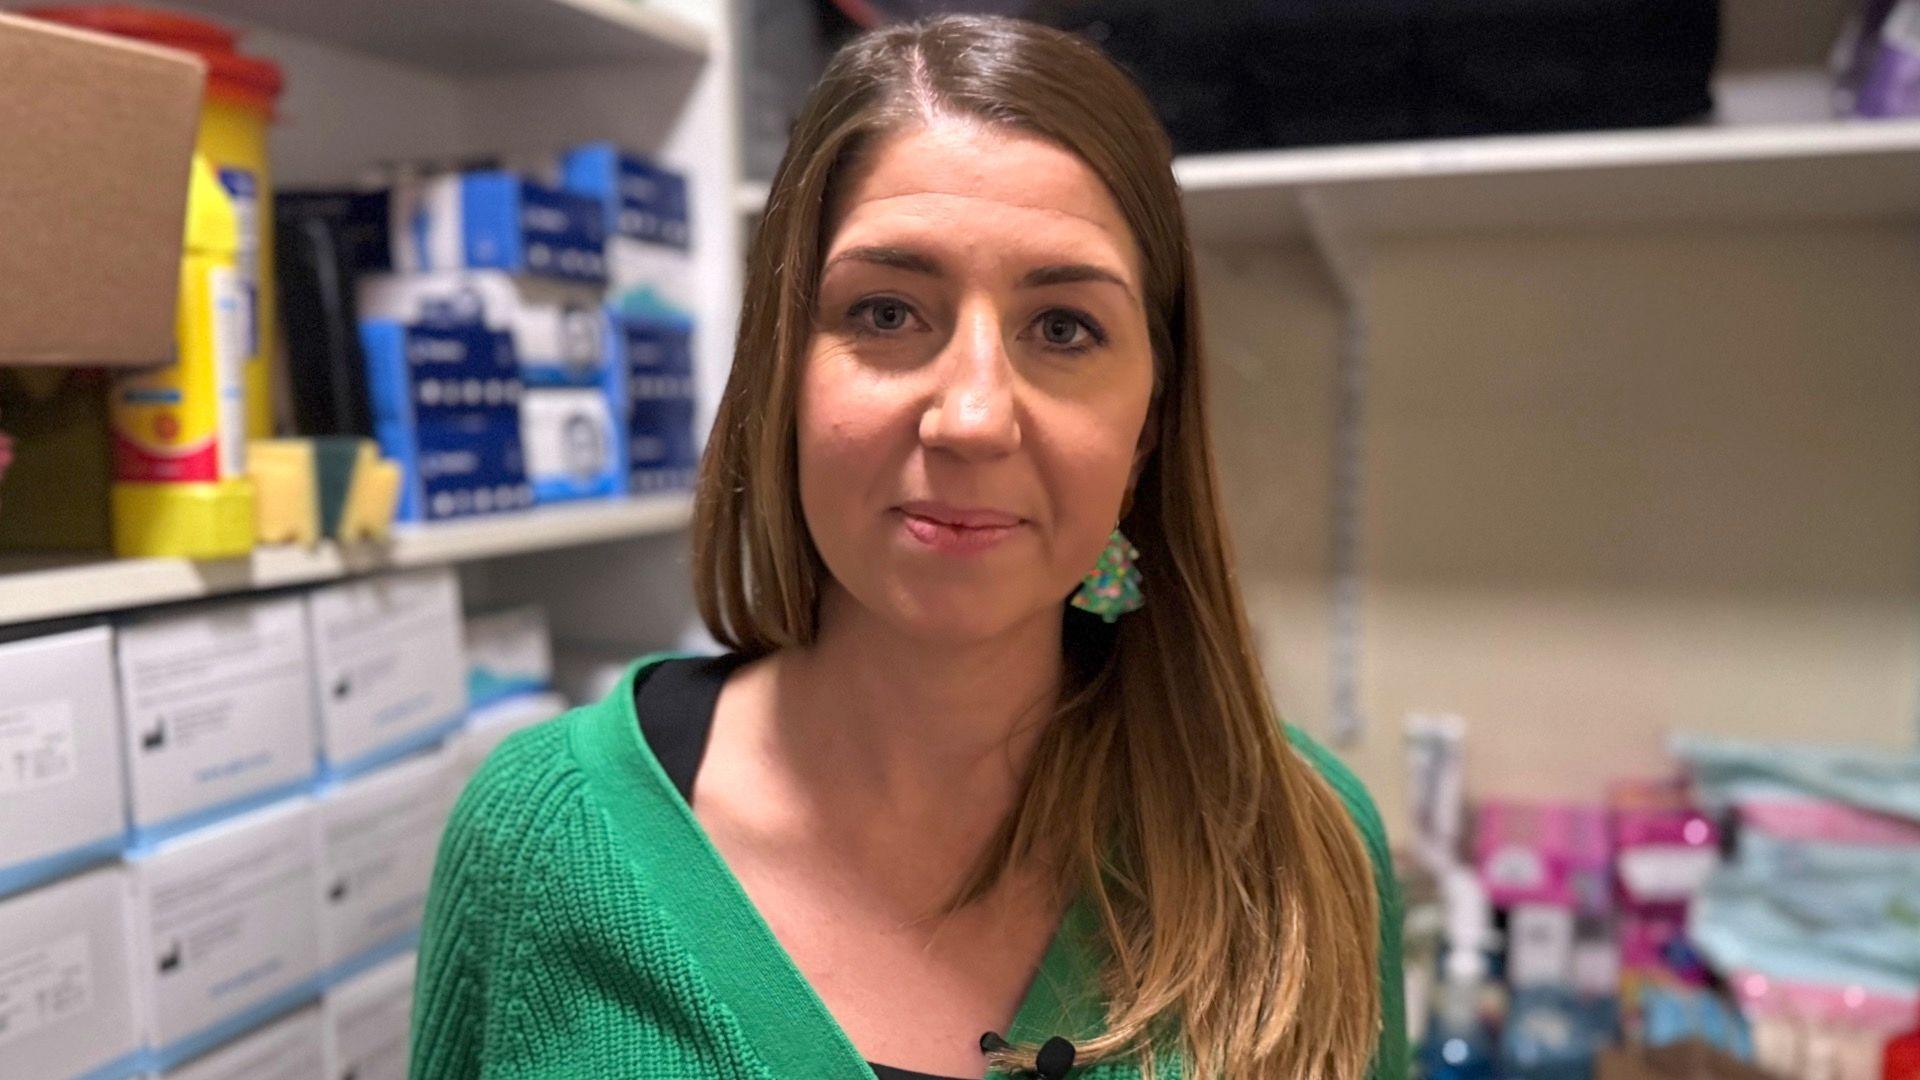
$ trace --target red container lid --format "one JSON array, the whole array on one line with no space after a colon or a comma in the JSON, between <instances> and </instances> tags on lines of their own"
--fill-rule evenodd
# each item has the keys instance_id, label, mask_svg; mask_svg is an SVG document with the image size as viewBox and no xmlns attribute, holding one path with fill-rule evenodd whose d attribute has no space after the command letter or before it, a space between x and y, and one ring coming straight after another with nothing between
<instances>
[{"instance_id":1,"label":"red container lid","mask_svg":"<svg viewBox=\"0 0 1920 1080\"><path fill-rule=\"evenodd\" d=\"M209 64L209 94L255 106L270 113L283 84L281 69L273 62L236 52L237 32L219 23L173 12L122 4L48 6L28 9L23 14L70 26L144 41L195 53Z\"/></svg>"}]
</instances>

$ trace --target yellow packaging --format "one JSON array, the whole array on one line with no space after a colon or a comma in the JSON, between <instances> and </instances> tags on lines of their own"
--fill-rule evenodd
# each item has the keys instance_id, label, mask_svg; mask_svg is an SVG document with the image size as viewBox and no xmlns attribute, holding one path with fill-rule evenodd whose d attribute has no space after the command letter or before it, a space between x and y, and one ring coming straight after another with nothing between
<instances>
[{"instance_id":1,"label":"yellow packaging","mask_svg":"<svg viewBox=\"0 0 1920 1080\"><path fill-rule=\"evenodd\" d=\"M246 432L256 439L273 434L270 353L276 330L276 301L272 238L272 189L267 157L269 115L263 105L229 100L210 94L204 103L196 150L209 160L234 209L236 220L236 267L248 318L243 385L246 398Z\"/></svg>"},{"instance_id":2,"label":"yellow packaging","mask_svg":"<svg viewBox=\"0 0 1920 1080\"><path fill-rule=\"evenodd\" d=\"M196 154L191 181L177 323L177 362L117 375L109 399L116 475L111 498L115 548L123 557L170 556L206 559L244 555L254 544L253 493L245 468L246 395L244 389L247 331L244 301L236 268L237 224L233 210L208 160Z\"/></svg>"}]
</instances>

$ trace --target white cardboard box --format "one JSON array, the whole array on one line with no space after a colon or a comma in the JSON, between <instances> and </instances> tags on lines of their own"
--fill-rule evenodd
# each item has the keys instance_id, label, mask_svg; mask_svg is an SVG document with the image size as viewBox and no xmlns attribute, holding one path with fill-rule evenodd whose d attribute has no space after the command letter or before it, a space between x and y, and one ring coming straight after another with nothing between
<instances>
[{"instance_id":1,"label":"white cardboard box","mask_svg":"<svg viewBox=\"0 0 1920 1080\"><path fill-rule=\"evenodd\" d=\"M331 972L418 931L438 846L450 806L447 780L449 754L437 750L324 789L318 796L321 845L320 897L323 968Z\"/></svg>"},{"instance_id":2,"label":"white cardboard box","mask_svg":"<svg viewBox=\"0 0 1920 1080\"><path fill-rule=\"evenodd\" d=\"M538 691L552 685L553 665L550 631L544 608L531 604L470 616L465 621L464 632L470 702L475 708L520 694Z\"/></svg>"},{"instance_id":3,"label":"white cardboard box","mask_svg":"<svg viewBox=\"0 0 1920 1080\"><path fill-rule=\"evenodd\" d=\"M141 840L160 839L219 813L283 795L312 779L316 765L311 677L305 624L299 599L288 597L201 605L132 621L119 629L117 648L134 828Z\"/></svg>"},{"instance_id":4,"label":"white cardboard box","mask_svg":"<svg viewBox=\"0 0 1920 1080\"><path fill-rule=\"evenodd\" d=\"M513 733L560 716L569 709L566 699L556 693L549 692L514 698L475 710L467 727L450 739L446 749L448 759L444 780L449 791L449 807L491 752Z\"/></svg>"},{"instance_id":5,"label":"white cardboard box","mask_svg":"<svg viewBox=\"0 0 1920 1080\"><path fill-rule=\"evenodd\" d=\"M306 596L313 647L323 755L327 770L335 776L353 775L434 743L464 722L466 707L466 671L461 639L461 614L457 577L447 568L373 577L316 589Z\"/></svg>"},{"instance_id":6,"label":"white cardboard box","mask_svg":"<svg viewBox=\"0 0 1920 1080\"><path fill-rule=\"evenodd\" d=\"M123 868L111 865L0 901L0 1074L11 1080L62 1080L119 1064L130 1067L141 1042L129 938L127 874Z\"/></svg>"},{"instance_id":7,"label":"white cardboard box","mask_svg":"<svg viewBox=\"0 0 1920 1080\"><path fill-rule=\"evenodd\" d=\"M168 1068L197 1056L318 994L317 831L313 799L302 795L176 838L128 858L134 878L134 922L143 1006L149 1027L149 1042L160 1068Z\"/></svg>"},{"instance_id":8,"label":"white cardboard box","mask_svg":"<svg viewBox=\"0 0 1920 1080\"><path fill-rule=\"evenodd\" d=\"M160 1075L165 1080L321 1080L325 1077L324 1030L321 1008L314 1004L270 1023L203 1056Z\"/></svg>"},{"instance_id":9,"label":"white cardboard box","mask_svg":"<svg viewBox=\"0 0 1920 1080\"><path fill-rule=\"evenodd\" d=\"M111 631L103 626L0 643L0 765L0 895L18 891L112 855L124 844L126 828L125 776Z\"/></svg>"},{"instance_id":10,"label":"white cardboard box","mask_svg":"<svg viewBox=\"0 0 1920 1080\"><path fill-rule=\"evenodd\" d=\"M416 964L415 953L406 953L328 990L324 1002L326 1059L328 1080L408 1080L410 1023Z\"/></svg>"}]
</instances>

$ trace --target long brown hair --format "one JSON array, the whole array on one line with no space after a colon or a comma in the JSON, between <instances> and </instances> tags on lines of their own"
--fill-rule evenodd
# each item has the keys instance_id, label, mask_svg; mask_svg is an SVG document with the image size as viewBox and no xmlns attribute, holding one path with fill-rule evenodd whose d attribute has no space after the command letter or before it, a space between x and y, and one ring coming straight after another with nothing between
<instances>
[{"instance_id":1,"label":"long brown hair","mask_svg":"<svg viewBox=\"0 0 1920 1080\"><path fill-rule=\"evenodd\" d=\"M1081 1063L1139 1054L1150 1076L1154 1057L1176 1041L1190 1077L1354 1079L1365 1074L1379 1033L1378 906L1367 853L1340 799L1290 747L1265 690L1232 572L1207 425L1205 373L1192 254L1167 140L1139 89L1092 46L1058 31L1011 19L952 16L865 33L838 52L800 115L752 244L734 364L699 475L693 567L700 610L712 633L731 648L754 656L813 642L825 569L805 527L797 493L796 382L810 343L830 197L863 152L884 136L945 115L1010 126L1073 151L1107 184L1144 256L1143 292L1157 374L1150 446L1121 527L1139 549L1149 602L1111 627L1066 609L1067 690L1037 745L1016 804L951 902L950 911L984 896L1008 872L1051 850L1071 853L1073 876L1097 913L1107 948L1100 977L1108 1006L1106 1035L1078 1045ZM1034 1045L994 1054L994 1066L1032 1069Z\"/></svg>"}]
</instances>

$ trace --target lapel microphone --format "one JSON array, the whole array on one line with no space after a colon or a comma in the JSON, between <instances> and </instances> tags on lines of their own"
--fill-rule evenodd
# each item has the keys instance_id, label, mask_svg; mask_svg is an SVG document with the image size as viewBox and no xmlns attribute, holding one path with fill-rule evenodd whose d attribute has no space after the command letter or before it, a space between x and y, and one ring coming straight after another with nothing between
<instances>
[{"instance_id":1,"label":"lapel microphone","mask_svg":"<svg viewBox=\"0 0 1920 1080\"><path fill-rule=\"evenodd\" d=\"M1035 1075L1041 1080L1064 1080L1076 1057L1076 1050L1073 1044L1064 1037L1056 1035L1048 1039L1041 1047L1036 1056ZM1010 1048L1010 1044L996 1032L988 1031L981 1034L980 1045L983 1053Z\"/></svg>"}]
</instances>

